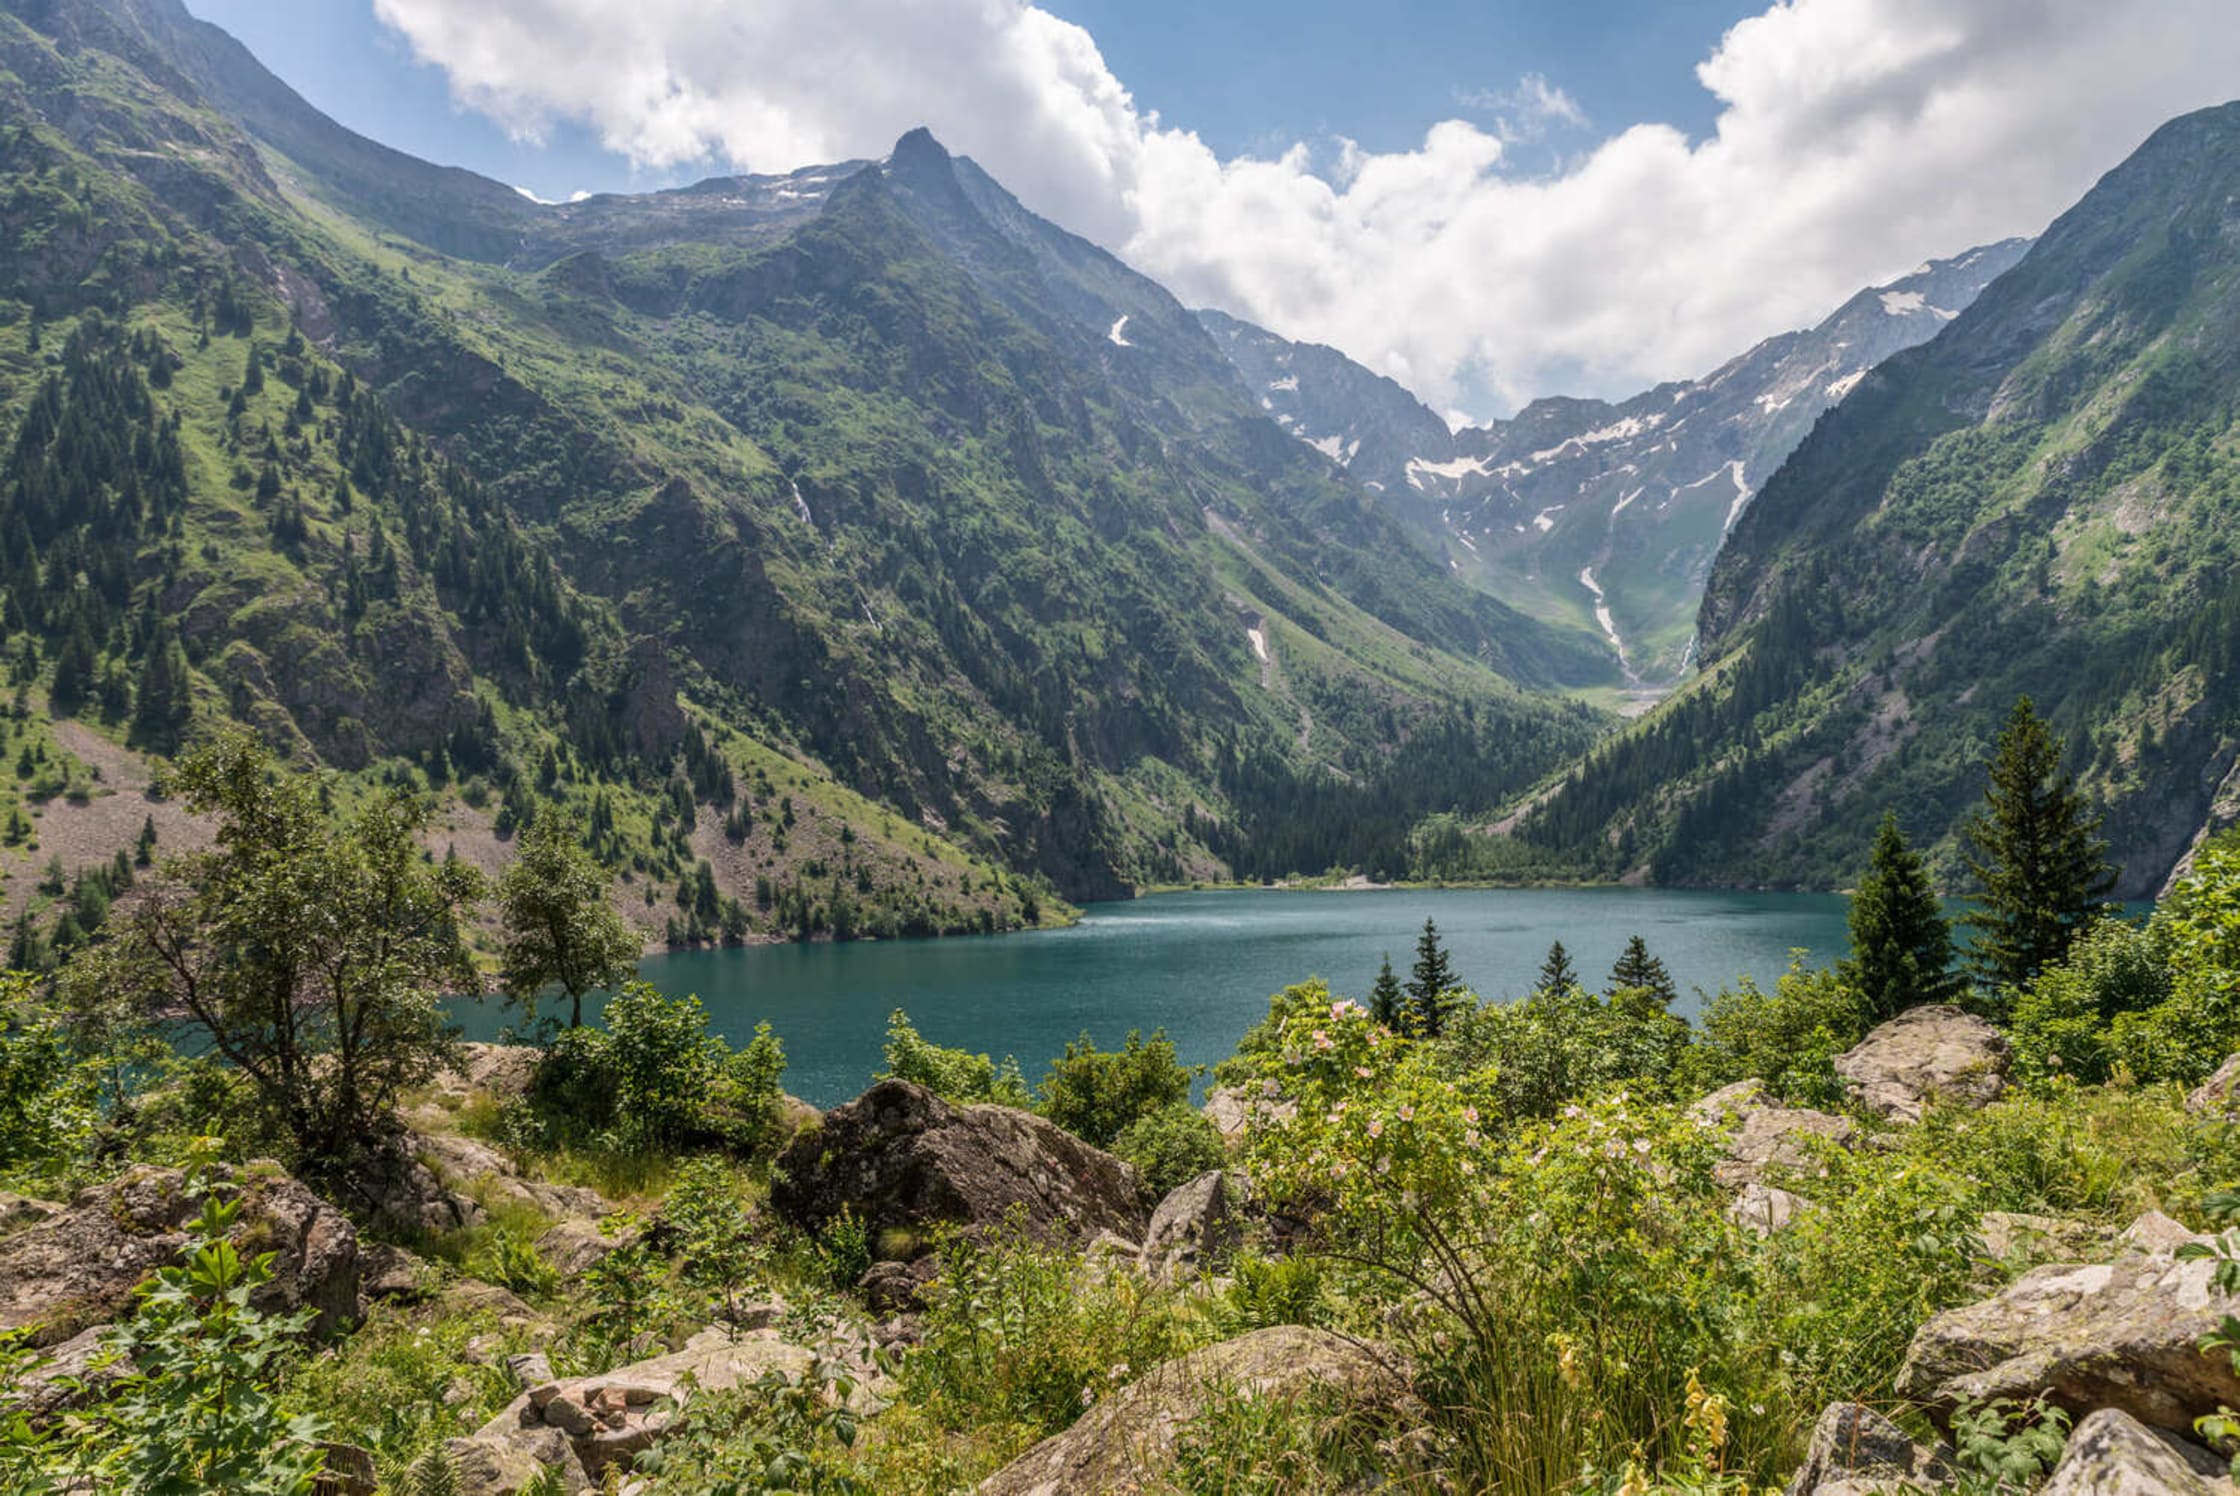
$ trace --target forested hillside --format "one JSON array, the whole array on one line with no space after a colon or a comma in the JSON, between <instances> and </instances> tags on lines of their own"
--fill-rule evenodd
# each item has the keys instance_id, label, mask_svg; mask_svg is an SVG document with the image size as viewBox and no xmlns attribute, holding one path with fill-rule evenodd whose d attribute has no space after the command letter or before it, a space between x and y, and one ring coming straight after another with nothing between
<instances>
[{"instance_id":1,"label":"forested hillside","mask_svg":"<svg viewBox=\"0 0 2240 1496\"><path fill-rule=\"evenodd\" d=\"M477 857L546 799L590 824L648 933L689 937L999 927L1149 880L1319 870L1437 810L1494 804L1586 747L1602 719L1543 692L1604 679L1597 651L1456 583L1382 511L1258 413L1195 318L1116 260L1030 215L984 174L917 131L886 160L556 207L392 152L326 121L227 38L167 0L9 1L0 15L0 421L7 435L6 628L23 745L63 767L23 778L21 867L66 847L71 872L112 850L62 832L108 743L160 756L215 719L239 718L300 759L421 786L445 799L456 844ZM1416 739L1439 744L1437 791L1406 769Z\"/></svg>"},{"instance_id":2,"label":"forested hillside","mask_svg":"<svg viewBox=\"0 0 2240 1496\"><path fill-rule=\"evenodd\" d=\"M2153 894L2209 821L2233 816L2240 702L2240 568L2240 104L2169 123L2060 220L1935 341L1885 362L1820 423L1744 514L1714 568L1700 619L1704 675L1651 719L1601 750L1515 826L1522 842L1575 864L1677 882L1842 883L1858 865L1884 806L1953 873L1955 823L1981 787L1977 766L2003 712L2030 694L2065 742L2066 765L2101 806L2129 896Z\"/></svg>"}]
</instances>

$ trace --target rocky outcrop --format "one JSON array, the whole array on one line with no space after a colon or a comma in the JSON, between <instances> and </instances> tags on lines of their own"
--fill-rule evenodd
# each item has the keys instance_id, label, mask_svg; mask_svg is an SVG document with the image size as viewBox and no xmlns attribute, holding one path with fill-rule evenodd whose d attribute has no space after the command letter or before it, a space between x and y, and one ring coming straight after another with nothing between
<instances>
[{"instance_id":1,"label":"rocky outcrop","mask_svg":"<svg viewBox=\"0 0 2240 1496\"><path fill-rule=\"evenodd\" d=\"M1154 1211L1140 1250L1142 1264L1157 1274L1212 1265L1231 1256L1242 1242L1249 1191L1243 1174L1214 1169L1170 1192Z\"/></svg>"},{"instance_id":2,"label":"rocky outcrop","mask_svg":"<svg viewBox=\"0 0 2240 1496\"><path fill-rule=\"evenodd\" d=\"M1172 1467L1177 1434L1226 1392L1277 1403L1304 1394L1334 1397L1363 1413L1403 1416L1412 1411L1408 1375L1389 1350L1296 1325L1261 1330L1166 1363L1098 1403L1068 1430L1044 1440L980 1485L979 1496L1131 1496L1168 1487L1161 1482Z\"/></svg>"},{"instance_id":3,"label":"rocky outcrop","mask_svg":"<svg viewBox=\"0 0 2240 1496\"><path fill-rule=\"evenodd\" d=\"M494 1434L484 1430L470 1437L450 1440L446 1447L462 1496L518 1496L546 1476L547 1470L557 1472L564 1490L572 1496L595 1489L586 1476L567 1438L556 1429L515 1427Z\"/></svg>"},{"instance_id":4,"label":"rocky outcrop","mask_svg":"<svg viewBox=\"0 0 2240 1496\"><path fill-rule=\"evenodd\" d=\"M559 1468L564 1479L596 1485L611 1467L627 1470L634 1457L653 1446L694 1393L727 1390L753 1382L772 1370L794 1378L808 1373L814 1358L810 1351L766 1335L731 1341L719 1332L698 1337L682 1351L634 1363L597 1376L545 1381L529 1388L467 1440L453 1441L452 1450L463 1466L470 1461L495 1471L535 1474L535 1465ZM507 1495L520 1485L462 1483L466 1490Z\"/></svg>"},{"instance_id":5,"label":"rocky outcrop","mask_svg":"<svg viewBox=\"0 0 2240 1496\"><path fill-rule=\"evenodd\" d=\"M24 1330L32 1346L56 1346L85 1328L115 1320L129 1307L134 1288L157 1269L178 1261L187 1243L186 1225L202 1208L182 1171L139 1165L112 1182L82 1190L62 1213L0 1240L0 1330ZM359 1307L358 1235L344 1214L271 1165L251 1165L240 1171L221 1171L212 1179L213 1188L238 1191L242 1207L235 1238L244 1252L273 1252L274 1275L251 1299L259 1309L276 1312L312 1309L315 1333L329 1334L355 1318Z\"/></svg>"},{"instance_id":6,"label":"rocky outcrop","mask_svg":"<svg viewBox=\"0 0 2240 1496\"><path fill-rule=\"evenodd\" d=\"M2190 1430L2193 1419L2223 1405L2240 1407L2240 1381L2228 1356L2203 1354L2198 1345L2240 1302L2214 1291L2211 1260L2180 1261L2166 1234L2148 1221L2130 1239L2165 1242L2149 1250L2129 1248L2112 1263L2051 1265L2034 1269L1988 1300L1936 1315L1916 1334L1897 1382L1900 1394L1943 1408L2002 1397L2023 1400L2040 1395L2078 1417L2111 1407L2161 1429Z\"/></svg>"},{"instance_id":7,"label":"rocky outcrop","mask_svg":"<svg viewBox=\"0 0 2240 1496\"><path fill-rule=\"evenodd\" d=\"M1790 1482L1786 1496L1888 1496L1936 1490L1952 1475L1945 1451L1915 1444L1898 1426L1879 1413L1856 1403L1837 1403L1825 1408L1815 1425L1805 1461Z\"/></svg>"},{"instance_id":8,"label":"rocky outcrop","mask_svg":"<svg viewBox=\"0 0 2240 1496\"><path fill-rule=\"evenodd\" d=\"M1028 1113L993 1105L954 1106L915 1083L889 1079L825 1115L821 1125L798 1135L781 1156L769 1199L776 1214L814 1234L849 1209L881 1239L885 1255L914 1256L930 1245L930 1229L940 1225L991 1226L1020 1208L1028 1231L1045 1238L1084 1241L1107 1229L1135 1239L1143 1226L1139 1181L1134 1168Z\"/></svg>"},{"instance_id":9,"label":"rocky outcrop","mask_svg":"<svg viewBox=\"0 0 2240 1496\"><path fill-rule=\"evenodd\" d=\"M633 1227L608 1227L600 1221L573 1216L561 1221L537 1238L535 1246L542 1259L567 1281L578 1279L614 1251L637 1243L644 1233Z\"/></svg>"},{"instance_id":10,"label":"rocky outcrop","mask_svg":"<svg viewBox=\"0 0 2240 1496\"><path fill-rule=\"evenodd\" d=\"M578 1186L555 1185L527 1177L503 1152L475 1140L454 1135L415 1135L410 1141L421 1159L450 1190L478 1198L483 1203L534 1210L554 1219L595 1218L608 1212L607 1202L594 1190Z\"/></svg>"},{"instance_id":11,"label":"rocky outcrop","mask_svg":"<svg viewBox=\"0 0 2240 1496\"><path fill-rule=\"evenodd\" d=\"M2146 1426L2119 1410L2106 1409L2085 1418L2072 1429L2058 1465L2037 1496L2230 1496L2238 1489L2228 1475L2228 1463L2189 1441Z\"/></svg>"},{"instance_id":12,"label":"rocky outcrop","mask_svg":"<svg viewBox=\"0 0 2240 1496\"><path fill-rule=\"evenodd\" d=\"M1895 1123L1918 1122L1932 1103L1979 1107L1997 1098L2003 1091L2010 1047L1996 1026L1946 1003L1915 1007L1882 1024L1832 1063L1852 1096L1863 1107Z\"/></svg>"},{"instance_id":13,"label":"rocky outcrop","mask_svg":"<svg viewBox=\"0 0 2240 1496\"><path fill-rule=\"evenodd\" d=\"M2016 1256L2027 1261L2076 1261L2103 1255L2110 1244L2108 1232L2087 1223L2039 1215L1990 1210L1979 1219L1978 1233L1988 1255L2003 1262Z\"/></svg>"},{"instance_id":14,"label":"rocky outcrop","mask_svg":"<svg viewBox=\"0 0 2240 1496\"><path fill-rule=\"evenodd\" d=\"M2235 1091L2240 1089L2240 1053L2227 1058L2205 1082L2188 1094L2186 1104L2193 1111L2205 1113L2227 1113L2236 1109Z\"/></svg>"},{"instance_id":15,"label":"rocky outcrop","mask_svg":"<svg viewBox=\"0 0 2240 1496\"><path fill-rule=\"evenodd\" d=\"M469 1042L459 1045L456 1062L438 1076L434 1085L438 1094L463 1098L475 1092L485 1092L503 1100L527 1095L545 1051L535 1046Z\"/></svg>"},{"instance_id":16,"label":"rocky outcrop","mask_svg":"<svg viewBox=\"0 0 2240 1496\"><path fill-rule=\"evenodd\" d=\"M1296 1115L1296 1103L1265 1092L1256 1095L1242 1087L1218 1087L1209 1091L1202 1112L1215 1126L1225 1143L1233 1147L1241 1144L1250 1127L1259 1123L1275 1123L1285 1121Z\"/></svg>"},{"instance_id":17,"label":"rocky outcrop","mask_svg":"<svg viewBox=\"0 0 2240 1496\"><path fill-rule=\"evenodd\" d=\"M0 1235L11 1233L52 1219L64 1213L67 1207L57 1203L0 1190Z\"/></svg>"},{"instance_id":18,"label":"rocky outcrop","mask_svg":"<svg viewBox=\"0 0 2240 1496\"><path fill-rule=\"evenodd\" d=\"M1824 1143L1849 1148L1857 1138L1858 1126L1850 1119L1810 1109L1782 1106L1767 1096L1758 1080L1744 1080L1703 1098L1690 1107L1690 1115L1705 1125L1730 1129L1723 1160L1715 1167L1715 1177L1727 1188L1739 1190L1751 1185L1779 1184L1826 1171L1813 1150Z\"/></svg>"}]
</instances>

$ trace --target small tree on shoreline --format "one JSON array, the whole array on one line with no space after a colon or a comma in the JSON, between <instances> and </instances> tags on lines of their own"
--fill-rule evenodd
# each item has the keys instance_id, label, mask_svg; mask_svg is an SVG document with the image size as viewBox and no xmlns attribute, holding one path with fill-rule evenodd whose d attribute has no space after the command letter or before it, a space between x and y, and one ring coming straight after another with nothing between
<instances>
[{"instance_id":1,"label":"small tree on shoreline","mask_svg":"<svg viewBox=\"0 0 2240 1496\"><path fill-rule=\"evenodd\" d=\"M1990 762L1985 805L1965 827L1969 867L1983 887L1966 922L1977 932L1970 963L1982 984L1995 990L2022 985L2065 956L2078 933L2105 911L2117 875L2106 859L2107 843L2098 836L2100 817L2090 811L2061 765L2058 746L2027 695L2011 711Z\"/></svg>"},{"instance_id":2,"label":"small tree on shoreline","mask_svg":"<svg viewBox=\"0 0 2240 1496\"><path fill-rule=\"evenodd\" d=\"M504 932L504 985L510 1000L533 1025L539 993L557 985L570 1001L569 1028L581 1027L584 995L618 985L633 976L642 942L608 900L609 878L582 845L581 828L573 818L548 805L521 832L515 857L500 876L497 892Z\"/></svg>"}]
</instances>

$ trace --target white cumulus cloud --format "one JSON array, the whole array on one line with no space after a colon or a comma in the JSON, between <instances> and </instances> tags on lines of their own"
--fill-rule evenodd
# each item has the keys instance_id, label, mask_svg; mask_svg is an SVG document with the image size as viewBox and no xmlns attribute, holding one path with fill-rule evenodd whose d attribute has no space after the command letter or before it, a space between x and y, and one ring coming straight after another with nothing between
<instances>
[{"instance_id":1,"label":"white cumulus cloud","mask_svg":"<svg viewBox=\"0 0 2240 1496\"><path fill-rule=\"evenodd\" d=\"M1211 302L1291 336L1330 342L1442 407L1506 405L1548 392L1626 393L1656 379L1699 374L1762 336L1815 320L1855 288L1974 243L2039 229L2166 118L2240 94L2240 18L2225 0L1785 0L1730 29L1696 71L1719 105L1715 130L1702 140L1651 122L1612 134L1547 176L1510 171L1503 137L1584 125L1584 113L1554 82L1531 75L1499 94L1457 96L1461 106L1496 112L1491 130L1461 118L1433 124L1415 149L1375 154L1343 142L1303 141L1278 155L1223 158L1185 128L1138 107L1087 31L1022 0L375 0L375 11L448 75L459 99L531 139L560 118L586 121L615 149L650 167L717 159L750 171L877 155L919 123L980 162L1035 209L1115 250L1192 302Z\"/></svg>"}]
</instances>

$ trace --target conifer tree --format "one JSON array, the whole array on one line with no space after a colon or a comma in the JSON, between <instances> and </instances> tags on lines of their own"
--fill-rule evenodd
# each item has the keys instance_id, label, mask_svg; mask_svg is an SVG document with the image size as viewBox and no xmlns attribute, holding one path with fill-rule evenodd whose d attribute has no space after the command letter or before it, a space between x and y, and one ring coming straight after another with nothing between
<instances>
[{"instance_id":1,"label":"conifer tree","mask_svg":"<svg viewBox=\"0 0 2240 1496\"><path fill-rule=\"evenodd\" d=\"M1636 933L1629 940L1613 968L1610 979L1612 995L1633 988L1653 993L1664 1005L1676 1000L1677 992L1665 964L1649 952L1642 937Z\"/></svg>"},{"instance_id":2,"label":"conifer tree","mask_svg":"<svg viewBox=\"0 0 2240 1496\"><path fill-rule=\"evenodd\" d=\"M1407 999L1386 952L1383 958L1380 971L1370 991L1369 1009L1376 1021L1388 1028L1397 1030L1402 1026L1407 1009Z\"/></svg>"},{"instance_id":3,"label":"conifer tree","mask_svg":"<svg viewBox=\"0 0 2240 1496\"><path fill-rule=\"evenodd\" d=\"M1982 887L1965 922L1977 932L1969 961L1980 982L1994 989L2021 985L2064 957L2077 934L2104 910L2117 875L2106 859L2107 843L2098 836L2100 822L2060 766L2059 747L2026 695L2013 707L1989 765L1985 805L1964 828L1969 849L1968 865Z\"/></svg>"},{"instance_id":4,"label":"conifer tree","mask_svg":"<svg viewBox=\"0 0 2240 1496\"><path fill-rule=\"evenodd\" d=\"M1850 958L1841 965L1842 976L1864 996L1875 1019L1886 1019L1919 1004L1949 1001L1958 991L1959 979L1952 968L1953 949L1949 927L1920 856L1907 845L1893 812L1885 812L1874 844L1870 868L1851 899L1849 914Z\"/></svg>"},{"instance_id":5,"label":"conifer tree","mask_svg":"<svg viewBox=\"0 0 2240 1496\"><path fill-rule=\"evenodd\" d=\"M1556 940L1551 946L1537 979L1535 991L1559 991L1578 984L1577 971L1563 942Z\"/></svg>"},{"instance_id":6,"label":"conifer tree","mask_svg":"<svg viewBox=\"0 0 2240 1496\"><path fill-rule=\"evenodd\" d=\"M1406 990L1415 1030L1426 1037L1436 1037L1443 1027L1448 995L1460 986L1448 954L1441 943L1435 922L1427 917L1417 943L1415 960Z\"/></svg>"},{"instance_id":7,"label":"conifer tree","mask_svg":"<svg viewBox=\"0 0 2240 1496\"><path fill-rule=\"evenodd\" d=\"M71 631L57 657L50 692L50 707L57 715L73 715L83 705L92 687L96 661L91 640L82 623Z\"/></svg>"}]
</instances>

